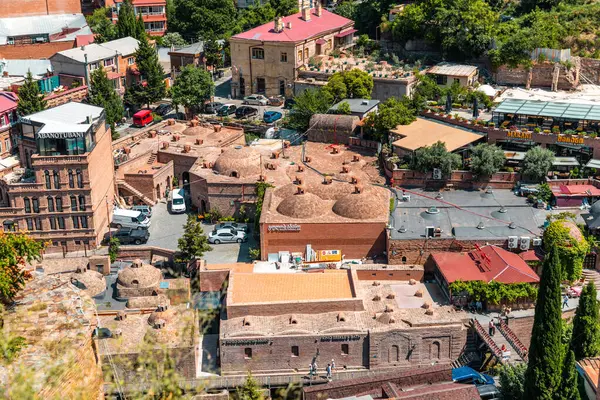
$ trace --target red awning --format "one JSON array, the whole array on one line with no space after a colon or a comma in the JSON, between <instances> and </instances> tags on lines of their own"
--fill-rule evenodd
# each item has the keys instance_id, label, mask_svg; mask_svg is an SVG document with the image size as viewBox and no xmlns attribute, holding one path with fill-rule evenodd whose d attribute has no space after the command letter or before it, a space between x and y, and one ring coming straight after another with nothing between
<instances>
[{"instance_id":1,"label":"red awning","mask_svg":"<svg viewBox=\"0 0 600 400\"><path fill-rule=\"evenodd\" d=\"M343 32L335 35L334 37L336 38L340 38L345 37L354 33L358 31L355 29L351 29L347 31L345 31Z\"/></svg>"},{"instance_id":2,"label":"red awning","mask_svg":"<svg viewBox=\"0 0 600 400\"><path fill-rule=\"evenodd\" d=\"M107 76L109 80L113 80L124 76L126 75L124 73L114 72L110 71L112 72L107 72Z\"/></svg>"},{"instance_id":3,"label":"red awning","mask_svg":"<svg viewBox=\"0 0 600 400\"><path fill-rule=\"evenodd\" d=\"M326 44L326 41L323 39L319 39L315 42L317 43L315 44L322 45Z\"/></svg>"}]
</instances>

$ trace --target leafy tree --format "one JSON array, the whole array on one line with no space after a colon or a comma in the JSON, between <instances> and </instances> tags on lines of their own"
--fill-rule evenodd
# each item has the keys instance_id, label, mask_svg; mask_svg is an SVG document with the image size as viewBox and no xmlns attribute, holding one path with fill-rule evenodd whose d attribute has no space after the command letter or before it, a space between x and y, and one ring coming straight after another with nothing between
<instances>
[{"instance_id":1,"label":"leafy tree","mask_svg":"<svg viewBox=\"0 0 600 400\"><path fill-rule=\"evenodd\" d=\"M500 385L499 389L504 399L522 399L524 390L525 378L525 373L527 366L526 364L517 364L513 365L509 364L505 364L500 367L499 378Z\"/></svg>"},{"instance_id":2,"label":"leafy tree","mask_svg":"<svg viewBox=\"0 0 600 400\"><path fill-rule=\"evenodd\" d=\"M351 113L351 108L348 102L346 101L344 101L340 103L336 111L336 114L345 115L350 115Z\"/></svg>"},{"instance_id":3,"label":"leafy tree","mask_svg":"<svg viewBox=\"0 0 600 400\"><path fill-rule=\"evenodd\" d=\"M176 47L174 48L181 47L187 45L187 43L179 33L175 32L170 32L165 34L162 38L162 45L165 47Z\"/></svg>"},{"instance_id":4,"label":"leafy tree","mask_svg":"<svg viewBox=\"0 0 600 400\"><path fill-rule=\"evenodd\" d=\"M348 19L355 20L356 18L358 8L356 2L348 0L350 1L345 1L338 5L336 7L334 11L337 14ZM366 35L366 36L368 40L368 35Z\"/></svg>"},{"instance_id":5,"label":"leafy tree","mask_svg":"<svg viewBox=\"0 0 600 400\"><path fill-rule=\"evenodd\" d=\"M111 237L109 241L109 247L108 251L111 263L115 262L117 258L119 252L120 244L120 240L116 237Z\"/></svg>"},{"instance_id":6,"label":"leafy tree","mask_svg":"<svg viewBox=\"0 0 600 400\"><path fill-rule=\"evenodd\" d=\"M182 70L171 90L172 99L174 104L182 104L191 115L195 114L199 111L199 107L212 97L215 91L214 83L209 72L201 68L196 67L192 65L187 65Z\"/></svg>"},{"instance_id":7,"label":"leafy tree","mask_svg":"<svg viewBox=\"0 0 600 400\"><path fill-rule=\"evenodd\" d=\"M425 100L432 101L436 101L441 98L443 93L442 89L435 81L430 75L422 74L417 74L416 77L418 82L413 92L413 96L417 95L422 96Z\"/></svg>"},{"instance_id":8,"label":"leafy tree","mask_svg":"<svg viewBox=\"0 0 600 400\"><path fill-rule=\"evenodd\" d=\"M443 176L449 176L453 170L459 168L462 164L462 160L460 155L448 152L446 149L445 143L439 141L432 145L420 148L416 150L413 160L414 168L422 172L430 172L435 168L441 169Z\"/></svg>"},{"instance_id":9,"label":"leafy tree","mask_svg":"<svg viewBox=\"0 0 600 400\"><path fill-rule=\"evenodd\" d=\"M578 373L576 369L576 364L574 352L572 350L568 350L563 362L561 385L557 394L559 395L561 400L579 400L581 399L578 387Z\"/></svg>"},{"instance_id":10,"label":"leafy tree","mask_svg":"<svg viewBox=\"0 0 600 400\"><path fill-rule=\"evenodd\" d=\"M171 24L170 29L181 33L183 37L204 38L207 34L211 34L218 38L222 38L230 34L235 26L236 22L235 16L237 15L235 4L232 0L174 0L175 12Z\"/></svg>"},{"instance_id":11,"label":"leafy tree","mask_svg":"<svg viewBox=\"0 0 600 400\"><path fill-rule=\"evenodd\" d=\"M538 186L538 190L537 197L543 201L546 202L550 202L551 199L553 194L552 190L549 184L547 183L543 183Z\"/></svg>"},{"instance_id":12,"label":"leafy tree","mask_svg":"<svg viewBox=\"0 0 600 400\"><path fill-rule=\"evenodd\" d=\"M554 153L550 150L537 146L528 150L524 158L522 173L527 176L528 176L537 181L541 181L545 179L549 171L551 170L554 159Z\"/></svg>"},{"instance_id":13,"label":"leafy tree","mask_svg":"<svg viewBox=\"0 0 600 400\"><path fill-rule=\"evenodd\" d=\"M85 17L88 25L94 34L94 41L97 43L102 43L116 39L117 34L116 27L109 18L110 9L106 7L94 10L93 14Z\"/></svg>"},{"instance_id":14,"label":"leafy tree","mask_svg":"<svg viewBox=\"0 0 600 400\"><path fill-rule=\"evenodd\" d=\"M105 109L106 117L106 121L111 127L113 135L118 135L115 131L115 123L121 120L124 115L124 111L123 102L113 87L112 83L108 78L104 68L97 68L91 73L90 80L90 88L88 96L89 103L101 107Z\"/></svg>"},{"instance_id":15,"label":"leafy tree","mask_svg":"<svg viewBox=\"0 0 600 400\"><path fill-rule=\"evenodd\" d=\"M561 363L563 348L561 343L562 325L561 302L561 265L557 249L554 246L544 260L543 274L541 278L536 305L528 365L525 377L524 398L534 400L548 400L553 399L559 389L562 369Z\"/></svg>"},{"instance_id":16,"label":"leafy tree","mask_svg":"<svg viewBox=\"0 0 600 400\"><path fill-rule=\"evenodd\" d=\"M298 2L295 0L270 0L269 2L276 12L276 16L285 16L293 14L298 12Z\"/></svg>"},{"instance_id":17,"label":"leafy tree","mask_svg":"<svg viewBox=\"0 0 600 400\"><path fill-rule=\"evenodd\" d=\"M131 37L136 38L138 37L137 24L133 6L130 0L124 0L119 9L118 18L116 25L117 38Z\"/></svg>"},{"instance_id":18,"label":"leafy tree","mask_svg":"<svg viewBox=\"0 0 600 400\"><path fill-rule=\"evenodd\" d=\"M488 177L499 171L504 164L506 159L503 150L499 147L495 145L485 143L481 143L471 149L471 170L479 177Z\"/></svg>"},{"instance_id":19,"label":"leafy tree","mask_svg":"<svg viewBox=\"0 0 600 400\"><path fill-rule=\"evenodd\" d=\"M240 11L237 25L234 29L235 33L242 32L251 29L269 22L273 21L277 13L277 12L270 2L260 3L260 2ZM210 37L214 37L214 35L210 35Z\"/></svg>"},{"instance_id":20,"label":"leafy tree","mask_svg":"<svg viewBox=\"0 0 600 400\"><path fill-rule=\"evenodd\" d=\"M241 400L264 400L264 395L261 388L257 382L250 373L249 373L243 386L237 388L237 397Z\"/></svg>"},{"instance_id":21,"label":"leafy tree","mask_svg":"<svg viewBox=\"0 0 600 400\"><path fill-rule=\"evenodd\" d=\"M373 78L366 72L355 68L351 71L337 72L330 77L327 84L323 89L324 92L329 94L336 102L346 98L359 98L370 99L373 86Z\"/></svg>"},{"instance_id":22,"label":"leafy tree","mask_svg":"<svg viewBox=\"0 0 600 400\"><path fill-rule=\"evenodd\" d=\"M401 99L391 97L379 105L378 112L368 114L365 120L365 126L369 134L378 140L388 142L389 131L399 125L408 125L416 120L416 110L413 109L410 100L405 96Z\"/></svg>"},{"instance_id":23,"label":"leafy tree","mask_svg":"<svg viewBox=\"0 0 600 400\"><path fill-rule=\"evenodd\" d=\"M29 272L24 270L25 263L41 259L41 253L44 247L42 242L35 241L24 233L4 233L0 232L0 302L5 303L10 303L18 291L22 288L26 281L30 276Z\"/></svg>"},{"instance_id":24,"label":"leafy tree","mask_svg":"<svg viewBox=\"0 0 600 400\"><path fill-rule=\"evenodd\" d=\"M573 322L573 331L571 343L571 349L574 354L575 358L579 360L588 357L596 357L600 352L600 330L599 323L600 319L598 302L596 297L597 293L593 282L591 280L583 289L580 297L579 302Z\"/></svg>"},{"instance_id":25,"label":"leafy tree","mask_svg":"<svg viewBox=\"0 0 600 400\"><path fill-rule=\"evenodd\" d=\"M150 44L147 38L144 37L139 40L139 45L135 54L136 64L145 84L137 83L128 88L125 95L125 99L128 103L136 105L148 105L165 97L166 93L166 86L164 80L164 71L159 62L157 52Z\"/></svg>"},{"instance_id":26,"label":"leafy tree","mask_svg":"<svg viewBox=\"0 0 600 400\"><path fill-rule=\"evenodd\" d=\"M564 219L557 219L549 224L544 231L543 238L544 248L547 253L552 249L556 247L562 268L561 269L561 280L567 280L572 282L580 278L584 260L590 248L589 244L580 232L575 235L571 235L571 226L564 224L568 221ZM575 225L574 229L579 230Z\"/></svg>"},{"instance_id":27,"label":"leafy tree","mask_svg":"<svg viewBox=\"0 0 600 400\"><path fill-rule=\"evenodd\" d=\"M310 118L315 114L321 114L326 113L332 104L331 100L328 95L325 95L322 90L316 89L307 89L295 97L296 102L289 114L289 120L288 124L290 128L304 131L309 128Z\"/></svg>"},{"instance_id":28,"label":"leafy tree","mask_svg":"<svg viewBox=\"0 0 600 400\"><path fill-rule=\"evenodd\" d=\"M18 102L17 111L21 116L25 116L44 110L47 106L47 104L39 89L37 82L34 81L30 70L28 71L23 85L19 88L18 97L19 97Z\"/></svg>"},{"instance_id":29,"label":"leafy tree","mask_svg":"<svg viewBox=\"0 0 600 400\"><path fill-rule=\"evenodd\" d=\"M182 237L178 239L178 248L181 253L181 259L185 261L189 261L200 258L204 255L205 252L212 250L205 235L200 222L193 215L189 215L186 223L184 226L184 233Z\"/></svg>"},{"instance_id":30,"label":"leafy tree","mask_svg":"<svg viewBox=\"0 0 600 400\"><path fill-rule=\"evenodd\" d=\"M520 5L523 12L528 12L536 9L536 8L548 10L560 4L562 0L521 0Z\"/></svg>"},{"instance_id":31,"label":"leafy tree","mask_svg":"<svg viewBox=\"0 0 600 400\"><path fill-rule=\"evenodd\" d=\"M224 64L224 59L223 54L224 50L222 45L212 36L205 41L204 46L204 55L206 60L206 64L214 68L222 68Z\"/></svg>"}]
</instances>

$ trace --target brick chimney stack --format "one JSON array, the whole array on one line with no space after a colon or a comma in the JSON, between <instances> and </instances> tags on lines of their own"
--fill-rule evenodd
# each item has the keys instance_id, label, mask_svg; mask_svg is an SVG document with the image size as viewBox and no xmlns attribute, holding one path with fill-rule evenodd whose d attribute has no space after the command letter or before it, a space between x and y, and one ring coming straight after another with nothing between
<instances>
[{"instance_id":1,"label":"brick chimney stack","mask_svg":"<svg viewBox=\"0 0 600 400\"><path fill-rule=\"evenodd\" d=\"M322 5L320 0L314 0L316 1L315 10L315 14L317 17L321 17L322 13Z\"/></svg>"},{"instance_id":2,"label":"brick chimney stack","mask_svg":"<svg viewBox=\"0 0 600 400\"><path fill-rule=\"evenodd\" d=\"M302 5L302 19L305 21L310 21L311 19L311 9L309 4L307 0L303 0Z\"/></svg>"},{"instance_id":3,"label":"brick chimney stack","mask_svg":"<svg viewBox=\"0 0 600 400\"><path fill-rule=\"evenodd\" d=\"M274 31L277 33L279 33L283 31L284 29L283 17L276 17L274 21Z\"/></svg>"}]
</instances>

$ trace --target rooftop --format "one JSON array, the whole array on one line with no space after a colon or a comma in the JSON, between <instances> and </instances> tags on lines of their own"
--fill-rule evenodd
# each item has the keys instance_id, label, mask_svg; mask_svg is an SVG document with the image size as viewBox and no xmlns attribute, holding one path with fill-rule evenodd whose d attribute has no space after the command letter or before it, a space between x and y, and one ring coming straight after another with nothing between
<instances>
[{"instance_id":1,"label":"rooftop","mask_svg":"<svg viewBox=\"0 0 600 400\"><path fill-rule=\"evenodd\" d=\"M104 112L103 108L87 104L75 102L70 102L59 106L26 116L22 119L40 123L44 125L35 135L42 136L45 134L58 133L86 132L91 126Z\"/></svg>"},{"instance_id":2,"label":"rooftop","mask_svg":"<svg viewBox=\"0 0 600 400\"><path fill-rule=\"evenodd\" d=\"M129 37L119 39L101 44L94 43L83 46L61 51L57 53L57 54L80 63L86 63L86 58L85 57L87 54L87 62L91 63L113 57L118 53L119 55L126 56L134 54L137 49L139 43L136 39Z\"/></svg>"},{"instance_id":3,"label":"rooftop","mask_svg":"<svg viewBox=\"0 0 600 400\"><path fill-rule=\"evenodd\" d=\"M445 143L447 150L451 152L468 145L483 138L482 135L448 125L421 118L416 118L418 119L409 125L400 125L390 131L393 133L404 137L393 142L393 146L407 150L414 151L420 148L432 145L439 141Z\"/></svg>"},{"instance_id":4,"label":"rooftop","mask_svg":"<svg viewBox=\"0 0 600 400\"><path fill-rule=\"evenodd\" d=\"M270 22L236 35L230 38L236 40L252 40L264 42L296 42L304 40L346 27L350 29L353 25L353 21L333 13L326 10L322 10L322 14L319 18L312 9L310 22L302 19L302 13L300 12L282 18L285 27L282 32L277 33L274 29L274 23ZM291 23L291 29L286 26Z\"/></svg>"},{"instance_id":5,"label":"rooftop","mask_svg":"<svg viewBox=\"0 0 600 400\"><path fill-rule=\"evenodd\" d=\"M29 71L32 73L33 77L42 77L53 71L52 65L50 60L24 59L20 60L16 59L10 59L4 60L0 63L0 73L6 73L10 76L22 77L26 76Z\"/></svg>"},{"instance_id":6,"label":"rooftop","mask_svg":"<svg viewBox=\"0 0 600 400\"><path fill-rule=\"evenodd\" d=\"M345 99L333 105L329 110L329 112L336 112L340 104L344 103L348 103L350 107L350 111L353 113L366 113L376 107L380 102L379 100L371 99Z\"/></svg>"},{"instance_id":7,"label":"rooftop","mask_svg":"<svg viewBox=\"0 0 600 400\"><path fill-rule=\"evenodd\" d=\"M600 104L596 105L584 103L572 102L542 101L538 100L506 99L493 110L496 113L505 113L558 118L565 118L583 120L592 120L596 121L600 120Z\"/></svg>"},{"instance_id":8,"label":"rooftop","mask_svg":"<svg viewBox=\"0 0 600 400\"><path fill-rule=\"evenodd\" d=\"M600 367L600 357L592 357L588 358L585 358L577 362L577 366L583 371L585 379L586 379L595 392L597 392L599 379Z\"/></svg>"},{"instance_id":9,"label":"rooftop","mask_svg":"<svg viewBox=\"0 0 600 400\"><path fill-rule=\"evenodd\" d=\"M17 106L17 97L15 93L11 92L0 92L0 112L5 112L16 108Z\"/></svg>"},{"instance_id":10,"label":"rooftop","mask_svg":"<svg viewBox=\"0 0 600 400\"><path fill-rule=\"evenodd\" d=\"M429 74L445 75L450 76L458 76L467 77L472 75L477 72L477 67L469 65L464 65L445 63L441 63L437 65L432 67L428 71Z\"/></svg>"},{"instance_id":11,"label":"rooftop","mask_svg":"<svg viewBox=\"0 0 600 400\"><path fill-rule=\"evenodd\" d=\"M100 45L113 51L113 55L117 51L120 55L125 56L131 55L135 53L139 45L139 41L137 39L130 37L126 37L103 43Z\"/></svg>"},{"instance_id":12,"label":"rooftop","mask_svg":"<svg viewBox=\"0 0 600 400\"><path fill-rule=\"evenodd\" d=\"M558 186L551 186L554 195L558 197L573 196L600 196L600 189L590 184L586 185L564 185L562 184Z\"/></svg>"},{"instance_id":13,"label":"rooftop","mask_svg":"<svg viewBox=\"0 0 600 400\"><path fill-rule=\"evenodd\" d=\"M87 24L85 17L81 14L53 14L51 15L42 15L11 18L0 18L0 45L6 45L9 37L36 35L53 35L61 33L65 29L77 29L76 32L63 36L53 41L74 40L77 35L88 34L93 34Z\"/></svg>"}]
</instances>

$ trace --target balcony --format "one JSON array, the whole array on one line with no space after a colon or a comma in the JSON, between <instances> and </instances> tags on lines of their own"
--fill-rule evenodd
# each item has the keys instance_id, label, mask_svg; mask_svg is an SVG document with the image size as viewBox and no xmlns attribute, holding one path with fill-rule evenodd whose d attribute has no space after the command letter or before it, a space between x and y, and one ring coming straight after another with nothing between
<instances>
[{"instance_id":1,"label":"balcony","mask_svg":"<svg viewBox=\"0 0 600 400\"><path fill-rule=\"evenodd\" d=\"M87 154L82 155L45 156L36 155L32 156L32 161L35 166L47 165L66 164L88 164Z\"/></svg>"}]
</instances>

